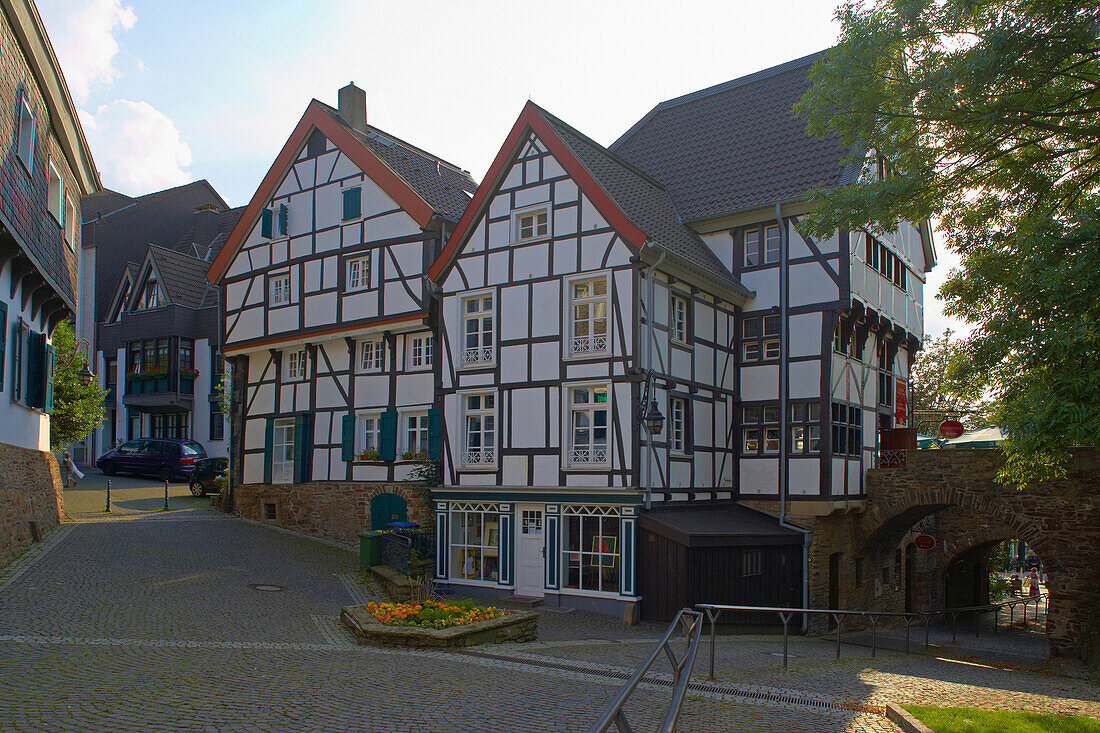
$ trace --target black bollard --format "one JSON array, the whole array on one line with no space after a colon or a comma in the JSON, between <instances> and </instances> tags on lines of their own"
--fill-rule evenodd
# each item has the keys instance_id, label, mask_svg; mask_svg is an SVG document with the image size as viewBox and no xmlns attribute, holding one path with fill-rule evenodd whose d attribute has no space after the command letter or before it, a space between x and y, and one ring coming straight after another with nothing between
<instances>
[{"instance_id":1,"label":"black bollard","mask_svg":"<svg viewBox=\"0 0 1100 733\"><path fill-rule=\"evenodd\" d=\"M110 497L111 483L110 479L108 479L106 485L106 512L111 512L111 501Z\"/></svg>"},{"instance_id":2,"label":"black bollard","mask_svg":"<svg viewBox=\"0 0 1100 733\"><path fill-rule=\"evenodd\" d=\"M165 492L164 495L164 509L165 511L169 510L169 484L168 480L165 480L164 485Z\"/></svg>"}]
</instances>

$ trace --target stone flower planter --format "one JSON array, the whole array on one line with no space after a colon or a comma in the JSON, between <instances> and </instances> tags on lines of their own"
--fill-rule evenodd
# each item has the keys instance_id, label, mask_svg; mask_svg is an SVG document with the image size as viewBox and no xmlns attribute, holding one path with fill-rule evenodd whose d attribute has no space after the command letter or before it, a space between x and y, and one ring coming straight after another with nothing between
<instances>
[{"instance_id":1,"label":"stone flower planter","mask_svg":"<svg viewBox=\"0 0 1100 733\"><path fill-rule=\"evenodd\" d=\"M444 629L433 629L405 626L384 625L367 612L364 606L350 606L342 609L341 620L356 636L361 644L370 644L380 646L437 648L460 647L496 643L534 641L537 637L538 614L527 611L510 611L502 617Z\"/></svg>"}]
</instances>

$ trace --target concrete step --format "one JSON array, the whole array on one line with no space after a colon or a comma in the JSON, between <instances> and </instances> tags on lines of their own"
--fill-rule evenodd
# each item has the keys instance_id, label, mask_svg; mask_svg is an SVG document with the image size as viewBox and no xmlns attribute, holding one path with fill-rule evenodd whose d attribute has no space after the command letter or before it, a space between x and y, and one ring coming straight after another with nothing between
<instances>
[{"instance_id":1,"label":"concrete step","mask_svg":"<svg viewBox=\"0 0 1100 733\"><path fill-rule=\"evenodd\" d=\"M524 610L531 610L543 604L544 598L515 595L501 599L499 605L511 608L516 608Z\"/></svg>"}]
</instances>

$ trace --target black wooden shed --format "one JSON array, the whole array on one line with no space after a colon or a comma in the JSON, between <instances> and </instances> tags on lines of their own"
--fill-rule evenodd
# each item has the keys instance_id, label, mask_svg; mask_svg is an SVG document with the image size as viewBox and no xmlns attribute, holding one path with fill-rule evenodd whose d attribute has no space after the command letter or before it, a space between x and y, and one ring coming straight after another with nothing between
<instances>
[{"instance_id":1,"label":"black wooden shed","mask_svg":"<svg viewBox=\"0 0 1100 733\"><path fill-rule=\"evenodd\" d=\"M638 521L637 561L641 617L647 620L670 621L680 609L700 603L796 607L802 607L802 534L780 524L777 518L740 505L727 505L656 508L642 514ZM776 614L728 614L722 619L731 623L778 623Z\"/></svg>"}]
</instances>

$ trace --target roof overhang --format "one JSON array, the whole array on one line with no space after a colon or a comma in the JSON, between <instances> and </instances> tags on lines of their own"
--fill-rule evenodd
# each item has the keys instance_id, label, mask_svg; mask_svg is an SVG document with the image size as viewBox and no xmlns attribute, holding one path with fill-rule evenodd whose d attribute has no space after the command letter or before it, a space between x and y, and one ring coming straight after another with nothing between
<instances>
[{"instance_id":1,"label":"roof overhang","mask_svg":"<svg viewBox=\"0 0 1100 733\"><path fill-rule=\"evenodd\" d=\"M686 281L705 286L708 293L720 296L726 301L742 308L747 302L755 297L756 293L737 283L721 279L677 254L670 251L656 243L650 242L651 246L645 247L638 255L645 264L652 265L661 261L660 270L676 276ZM664 260L660 260L663 254Z\"/></svg>"},{"instance_id":2,"label":"roof overhang","mask_svg":"<svg viewBox=\"0 0 1100 733\"><path fill-rule=\"evenodd\" d=\"M0 0L0 5L7 16L49 110L50 121L68 164L80 186L82 197L103 188L61 69L38 12L32 0Z\"/></svg>"},{"instance_id":3,"label":"roof overhang","mask_svg":"<svg viewBox=\"0 0 1100 733\"><path fill-rule=\"evenodd\" d=\"M804 539L803 533L780 524L777 518L741 505L654 508L640 515L638 521L640 527L687 547L723 547L802 546Z\"/></svg>"}]
</instances>

